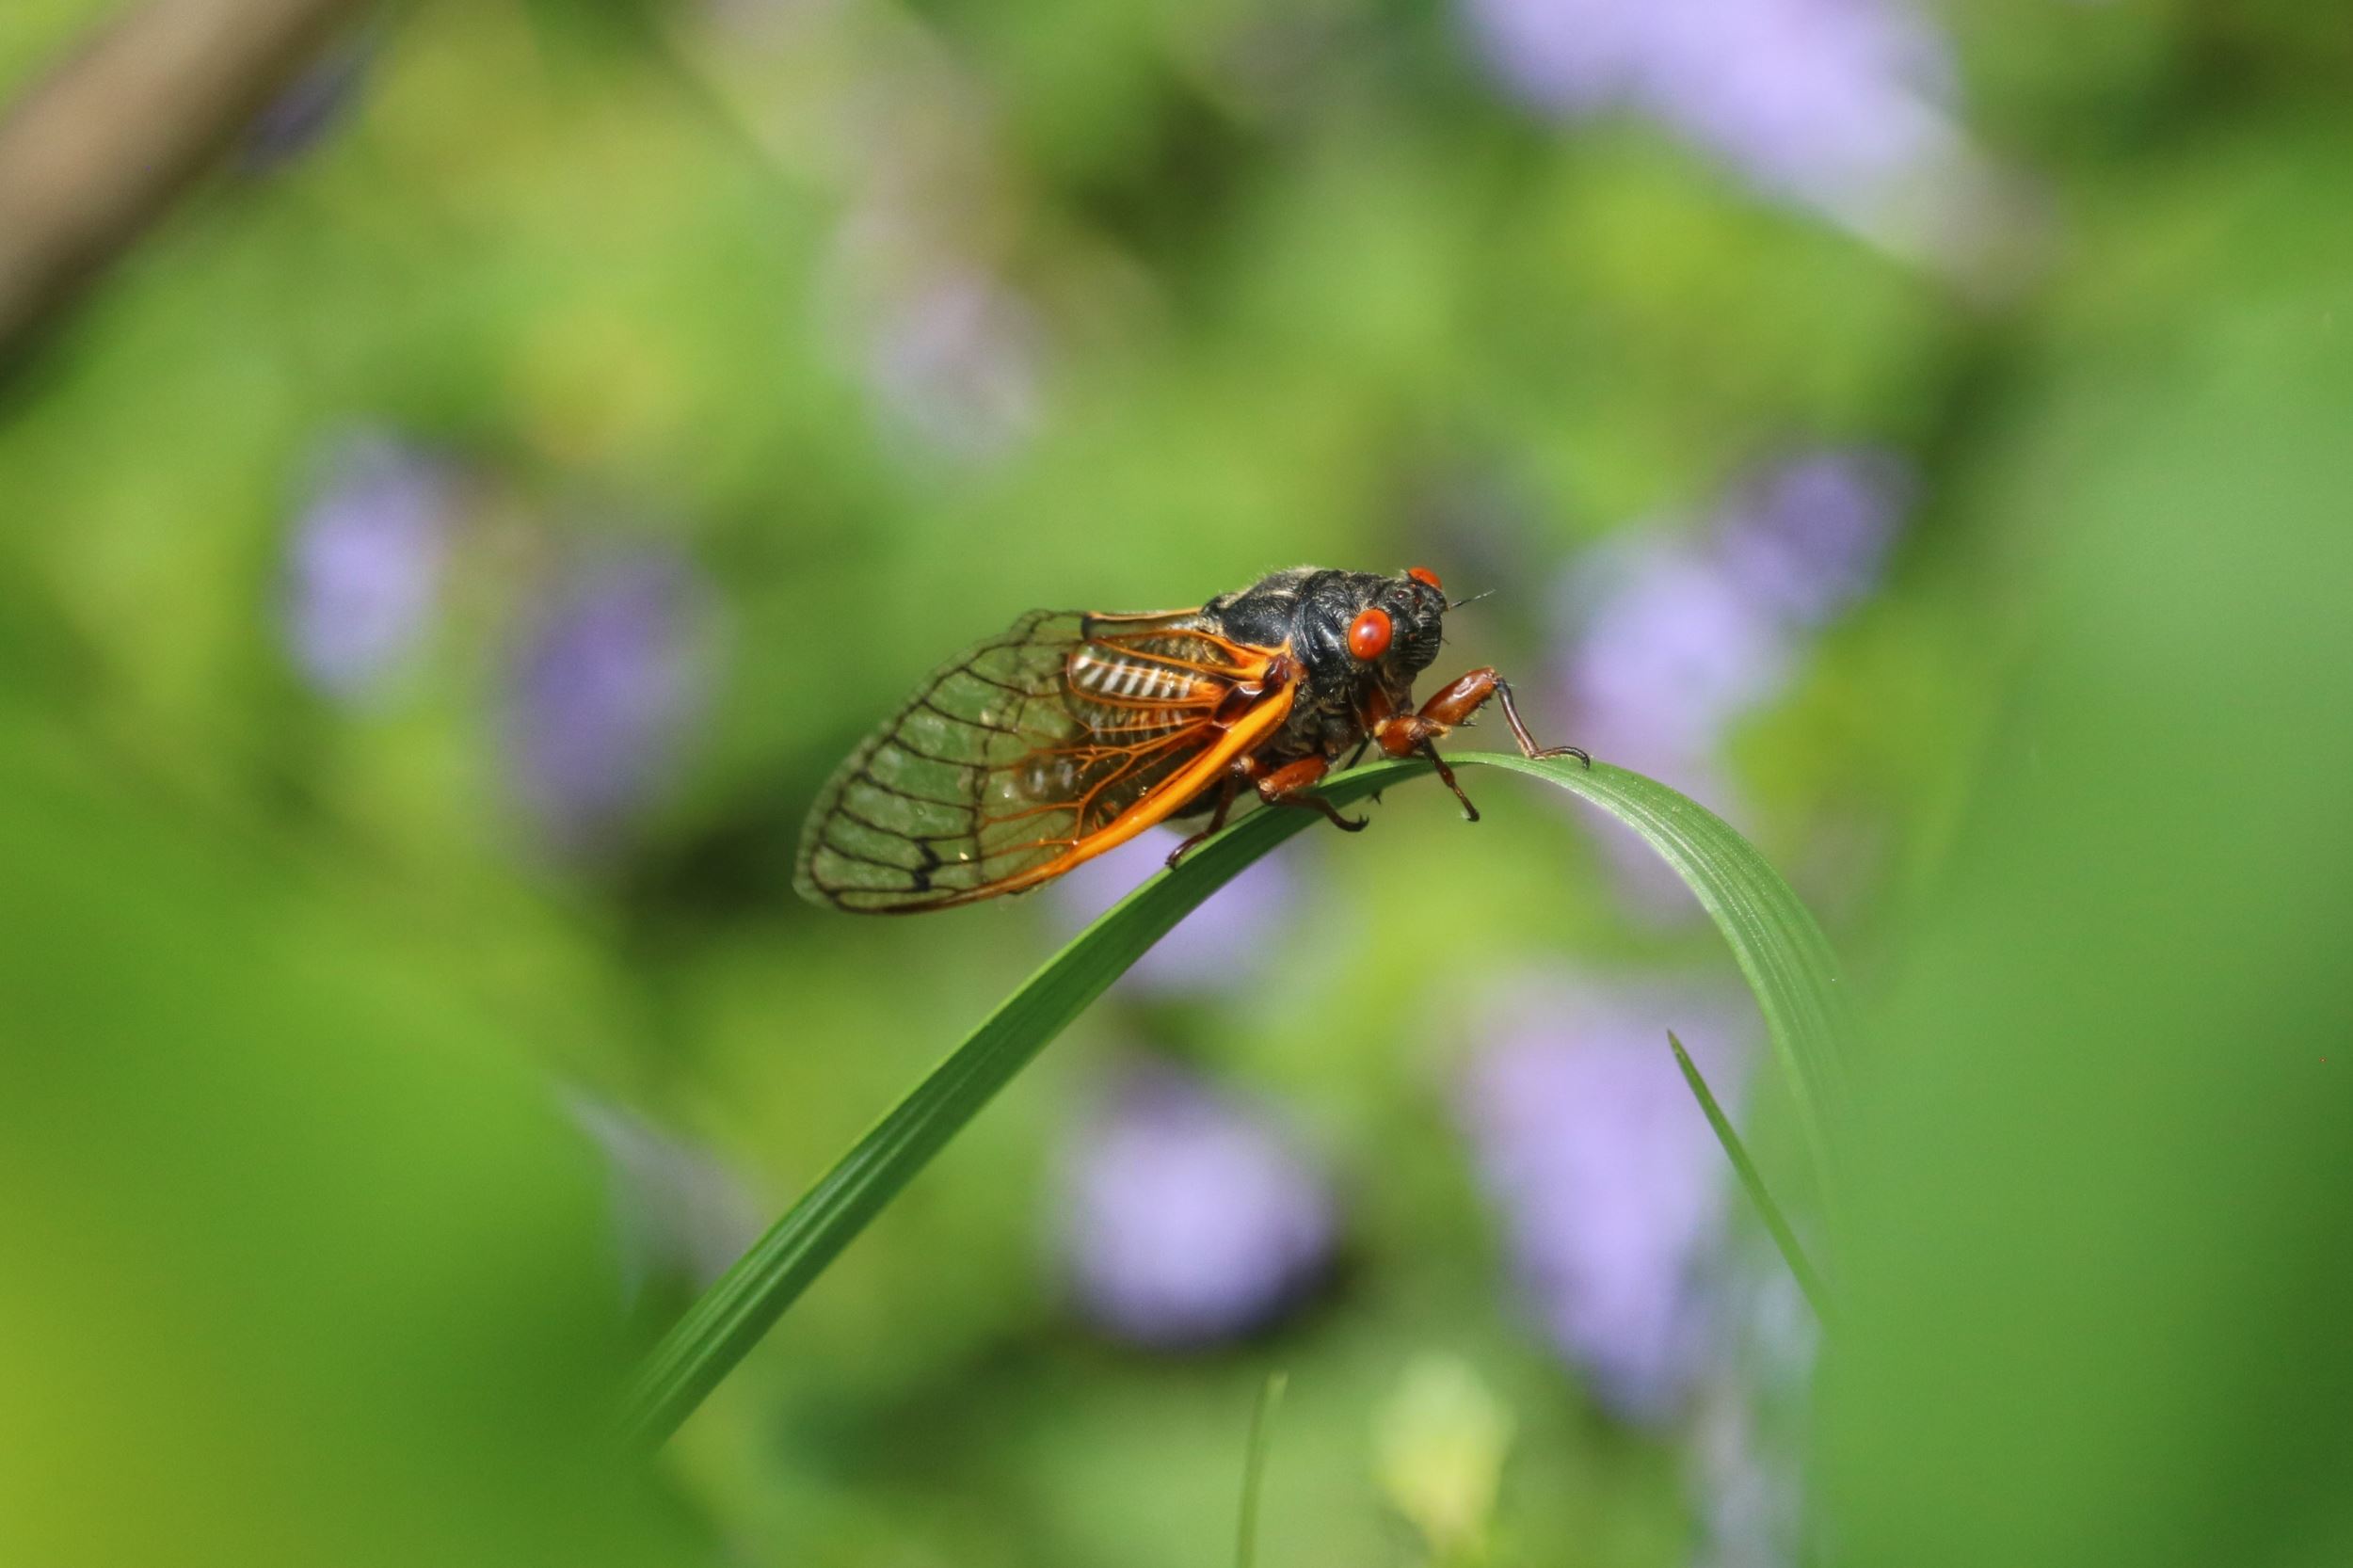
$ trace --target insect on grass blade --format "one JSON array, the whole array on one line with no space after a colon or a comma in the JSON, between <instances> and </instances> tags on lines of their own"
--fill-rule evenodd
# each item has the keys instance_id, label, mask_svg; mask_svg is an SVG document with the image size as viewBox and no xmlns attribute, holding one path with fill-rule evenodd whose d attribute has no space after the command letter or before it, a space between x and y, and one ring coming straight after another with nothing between
<instances>
[{"instance_id":1,"label":"insect on grass blade","mask_svg":"<svg viewBox=\"0 0 2353 1568\"><path fill-rule=\"evenodd\" d=\"M1316 819L1305 811L1256 811L1209 840L1173 871L1149 880L1035 972L877 1124L678 1321L643 1365L627 1399L621 1423L633 1445L657 1447L691 1414L842 1249L988 1100L1161 936L1233 876ZM1832 1159L1854 1029L1835 958L1811 915L1758 852L1718 816L1664 785L1610 765L1466 751L1450 759L1457 769L1483 765L1532 776L1599 807L1644 839L1689 886L1727 943L1758 1004L1793 1096L1835 1240L1837 1187ZM1422 760L1381 760L1326 779L1316 793L1338 807L1432 771ZM1819 1300L1818 1285L1809 1268L1801 1280Z\"/></svg>"}]
</instances>

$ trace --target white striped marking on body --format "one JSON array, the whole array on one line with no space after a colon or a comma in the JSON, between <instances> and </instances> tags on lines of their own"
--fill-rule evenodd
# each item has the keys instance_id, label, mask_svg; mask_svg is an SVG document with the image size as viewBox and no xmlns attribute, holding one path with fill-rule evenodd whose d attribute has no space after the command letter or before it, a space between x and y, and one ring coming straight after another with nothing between
<instances>
[{"instance_id":1,"label":"white striped marking on body","mask_svg":"<svg viewBox=\"0 0 2353 1568\"><path fill-rule=\"evenodd\" d=\"M1190 681L1178 672L1145 664L1122 660L1105 660L1082 651L1074 659L1072 670L1073 680L1082 688L1100 696L1139 699L1150 697L1175 698L1190 689Z\"/></svg>"}]
</instances>

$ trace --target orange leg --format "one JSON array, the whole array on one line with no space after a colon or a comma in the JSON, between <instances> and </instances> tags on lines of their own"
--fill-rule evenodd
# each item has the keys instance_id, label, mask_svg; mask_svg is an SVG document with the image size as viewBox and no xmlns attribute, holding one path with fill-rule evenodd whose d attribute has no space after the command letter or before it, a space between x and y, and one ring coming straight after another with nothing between
<instances>
[{"instance_id":1,"label":"orange leg","mask_svg":"<svg viewBox=\"0 0 2353 1568\"><path fill-rule=\"evenodd\" d=\"M1305 792L1323 777L1330 768L1330 760L1319 754L1285 764L1256 781L1260 799L1268 805L1298 807L1321 811L1331 823L1348 832L1361 831L1367 824L1366 819L1347 819L1324 797Z\"/></svg>"},{"instance_id":2,"label":"orange leg","mask_svg":"<svg viewBox=\"0 0 2353 1568\"><path fill-rule=\"evenodd\" d=\"M1343 831L1361 831L1368 824L1363 820L1347 820L1323 797L1306 793L1329 771L1329 760L1318 756L1301 759L1262 776L1256 759L1245 757L1237 760L1221 782L1210 819L1204 828L1182 840L1169 855L1165 864L1172 870L1197 845L1222 829L1242 783L1252 783L1265 804L1318 809Z\"/></svg>"},{"instance_id":3,"label":"orange leg","mask_svg":"<svg viewBox=\"0 0 2353 1568\"><path fill-rule=\"evenodd\" d=\"M1372 727L1373 737L1386 755L1400 759L1417 754L1427 757L1463 805L1468 821L1479 821L1479 813L1458 784L1450 768L1438 754L1433 742L1468 721L1491 698L1498 700L1521 753L1530 759L1570 755L1590 767L1590 756L1575 746L1539 747L1518 712L1511 689L1492 666L1467 672L1436 693L1414 714L1380 716Z\"/></svg>"}]
</instances>

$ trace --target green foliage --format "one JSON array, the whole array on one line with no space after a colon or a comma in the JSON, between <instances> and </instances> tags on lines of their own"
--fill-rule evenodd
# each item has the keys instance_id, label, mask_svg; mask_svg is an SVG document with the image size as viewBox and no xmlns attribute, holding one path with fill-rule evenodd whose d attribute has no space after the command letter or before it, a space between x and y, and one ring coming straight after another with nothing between
<instances>
[{"instance_id":1,"label":"green foliage","mask_svg":"<svg viewBox=\"0 0 2353 1568\"><path fill-rule=\"evenodd\" d=\"M2346 440L2352 29L2310 2L1907 5L1955 40L1954 128L1995 176L1960 220L2006 241L1984 273L1880 247L1637 114L1562 120L1513 102L1470 40L1507 0L807 5L435 1L379 8L352 94L305 151L264 169L233 161L130 253L0 392L0 1557L13 1563L733 1562L762 1568L1194 1568L1228 1546L1238 1417L1277 1365L1295 1374L1260 1521L1266 1564L1395 1562L1421 1529L1377 1467L1406 1367L1459 1366L1511 1439L1458 1452L1493 1568L1674 1568L1726 1495L1687 1436L1609 1421L1513 1292L1510 1250L1455 1098L1508 990L1558 975L1704 1000L1717 930L1649 920L1553 792L1476 787L1488 826L1466 830L1436 789L1400 790L1369 835L1294 837L1280 961L1191 990L1122 984L949 1144L980 1082L915 1130L936 1153L663 1455L658 1502L614 1484L593 1422L698 1276L616 1268L629 1181L557 1107L583 1094L670 1129L759 1213L777 1211L1082 918L1064 891L921 924L825 919L790 898L792 836L824 773L925 666L1035 604L1141 609L1200 600L1278 565L1431 566L1484 601L1449 622L1449 660L1501 666L1565 741L1594 552L1666 545L1758 460L1848 440L1898 455L1918 494L1882 591L1791 649L1790 686L1681 786L1736 820L1822 916L1851 972L1672 800L1617 803L1688 866L1755 989L1780 1064L1737 1110L1748 1151L1807 1229L1843 1313L1814 1408L1826 1539L1861 1562L2164 1567L2350 1560L2345 1000ZM1349 1269L1273 1338L1173 1359L1105 1344L1058 1295L1040 1230L1094 1072L1146 1054L1278 1102L1342 1193ZM725 675L664 794L595 854L559 855L521 824L499 744L514 645L569 566L651 543L708 578ZM284 635L289 549L322 452L355 425L430 451L457 480L435 618L397 680L355 704L306 685ZM1016 363L947 361L952 389L1015 410L999 441L929 440L893 399L974 282L1004 291ZM115 0L0 3L0 104L123 7ZM780 1268L798 1289L913 1167L911 1144L796 1218ZM1101 979L1067 979L982 1065L1000 1079ZM779 1303L772 1272L700 1324L738 1350Z\"/></svg>"},{"instance_id":2,"label":"green foliage","mask_svg":"<svg viewBox=\"0 0 2353 1568\"><path fill-rule=\"evenodd\" d=\"M2201 146L2186 186L2120 184L2089 245L2118 288L2086 290L2043 339L2051 377L1978 451L1990 512L2022 542L2042 632L2019 675L1991 761L1875 1025L1891 1045L1855 1125L1838 1279L1845 1318L1825 1400L1826 1506L1854 1560L1918 1564L2323 1565L2353 1557L2353 1153L2345 935L2353 925L2353 825L2344 789L2353 766L2353 629L2343 597L2353 573L2353 456L2338 416L2353 393L2342 324L2353 320L2353 225L2315 222L2309 200L2349 152L2341 128L2307 137L2275 125L2265 136Z\"/></svg>"}]
</instances>

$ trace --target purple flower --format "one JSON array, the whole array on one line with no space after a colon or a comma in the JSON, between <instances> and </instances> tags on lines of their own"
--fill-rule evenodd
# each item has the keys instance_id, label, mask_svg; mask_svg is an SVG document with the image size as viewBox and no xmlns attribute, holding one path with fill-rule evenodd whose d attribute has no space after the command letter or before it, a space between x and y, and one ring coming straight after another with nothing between
<instances>
[{"instance_id":1,"label":"purple flower","mask_svg":"<svg viewBox=\"0 0 2353 1568\"><path fill-rule=\"evenodd\" d=\"M505 744L514 788L552 842L568 849L588 848L645 807L677 769L679 750L702 712L708 691L701 620L706 607L704 587L681 558L647 549L616 556L577 571L559 584L521 643L511 668L504 718Z\"/></svg>"},{"instance_id":2,"label":"purple flower","mask_svg":"<svg viewBox=\"0 0 2353 1568\"><path fill-rule=\"evenodd\" d=\"M1581 119L1620 110L1644 114L1740 170L1759 187L1859 226L1929 172L1962 157L1962 140L1945 112L1955 77L1945 38L1899 0L1465 0L1476 40L1503 84L1522 100L1545 112Z\"/></svg>"},{"instance_id":3,"label":"purple flower","mask_svg":"<svg viewBox=\"0 0 2353 1568\"><path fill-rule=\"evenodd\" d=\"M925 445L950 456L980 460L1002 453L1033 425L1037 414L1038 327L1025 301L996 280L975 270L953 270L886 303L874 332L867 366L870 381L887 416Z\"/></svg>"},{"instance_id":4,"label":"purple flower","mask_svg":"<svg viewBox=\"0 0 2353 1568\"><path fill-rule=\"evenodd\" d=\"M1644 773L1723 809L1733 801L1733 786L1720 760L1721 743L1734 721L1780 693L1796 663L1787 629L1707 551L1685 537L1650 536L1594 552L1577 566L1571 591L1585 601L1580 631L1569 644L1561 685L1571 708L1561 729L1595 757ZM1602 834L1597 845L1631 911L1661 923L1691 918L1698 906L1676 874L1628 832Z\"/></svg>"},{"instance_id":5,"label":"purple flower","mask_svg":"<svg viewBox=\"0 0 2353 1568\"><path fill-rule=\"evenodd\" d=\"M1139 959L1120 983L1141 992L1175 995L1236 989L1265 973L1281 950L1281 938L1298 906L1297 876L1285 857L1297 850L1288 849L1258 859L1214 894ZM1160 827L1082 865L1052 884L1051 898L1075 933L1162 869L1168 855L1181 840L1180 833Z\"/></svg>"},{"instance_id":6,"label":"purple flower","mask_svg":"<svg viewBox=\"0 0 2353 1568\"><path fill-rule=\"evenodd\" d=\"M1846 609L1875 586L1910 490L1903 468L1883 453L1826 450L1798 456L1739 483L1700 529L1655 529L1591 553L1577 564L1563 597L1565 618L1578 627L1566 654L1567 682L1579 732L1617 760L1676 781L1705 769L1730 725L1780 694L1798 664L1802 635Z\"/></svg>"},{"instance_id":7,"label":"purple flower","mask_svg":"<svg viewBox=\"0 0 2353 1568\"><path fill-rule=\"evenodd\" d=\"M1723 1226L1728 1166L1666 1043L1670 1028L1685 1040L1727 1110L1737 1105L1748 1023L1716 1002L1691 1003L1688 993L1532 984L1502 1009L1464 1078L1459 1104L1483 1183L1501 1213L1507 1249L1523 1293L1541 1325L1605 1408L1627 1421L1657 1424L1679 1413L1705 1363L1710 1325L1705 1270Z\"/></svg>"},{"instance_id":8,"label":"purple flower","mask_svg":"<svg viewBox=\"0 0 2353 1568\"><path fill-rule=\"evenodd\" d=\"M1891 454L1865 449L1829 449L1802 455L1762 473L1736 491L1717 518L1717 552L1732 577L1792 626L1810 628L1824 625L1876 586L1913 488L1909 473Z\"/></svg>"},{"instance_id":9,"label":"purple flower","mask_svg":"<svg viewBox=\"0 0 2353 1568\"><path fill-rule=\"evenodd\" d=\"M1801 663L1809 634L1869 592L1878 581L1909 496L1909 476L1893 456L1872 451L1827 449L1799 455L1736 484L1701 527L1654 529L1591 552L1577 563L1561 595L1563 620L1574 628L1558 661L1568 707L1561 728L1594 755L1660 778L1737 818L1738 793L1721 762L1722 744L1736 725L1780 696ZM1657 857L1627 835L1612 833L1601 844L1636 910L1661 920L1689 917L1698 906Z\"/></svg>"},{"instance_id":10,"label":"purple flower","mask_svg":"<svg viewBox=\"0 0 2353 1568\"><path fill-rule=\"evenodd\" d=\"M434 616L455 486L442 463L385 435L360 433L330 442L320 462L320 479L294 524L288 544L283 602L284 632L294 663L315 687L341 700L359 701L376 694L419 647Z\"/></svg>"},{"instance_id":11,"label":"purple flower","mask_svg":"<svg viewBox=\"0 0 2353 1568\"><path fill-rule=\"evenodd\" d=\"M1001 139L990 87L942 51L892 49L793 111L793 120L820 130L813 144L845 200L820 278L818 307L845 367L862 383L884 438L916 448L914 456L975 466L1003 457L1037 425L1051 329L1038 301L1008 265L1007 237L1028 227L1020 179Z\"/></svg>"},{"instance_id":12,"label":"purple flower","mask_svg":"<svg viewBox=\"0 0 2353 1568\"><path fill-rule=\"evenodd\" d=\"M1595 596L1570 655L1568 686L1581 744L1641 771L1661 773L1673 783L1705 767L1730 723L1780 693L1793 668L1796 649L1781 618L1703 544L1653 535L1579 563L1577 590Z\"/></svg>"},{"instance_id":13,"label":"purple flower","mask_svg":"<svg viewBox=\"0 0 2353 1568\"><path fill-rule=\"evenodd\" d=\"M332 45L264 105L248 126L235 162L248 173L264 173L292 162L322 140L356 100L375 53L372 34Z\"/></svg>"},{"instance_id":14,"label":"purple flower","mask_svg":"<svg viewBox=\"0 0 2353 1568\"><path fill-rule=\"evenodd\" d=\"M1272 1320L1320 1279L1333 1254L1337 1223L1334 1198L1321 1169L1270 1113L1167 1064L1133 1069L1076 1132L1064 1159L1063 1246L1077 1304L1090 1320L1118 1338L1164 1349L1197 1346L1241 1335Z\"/></svg>"}]
</instances>

